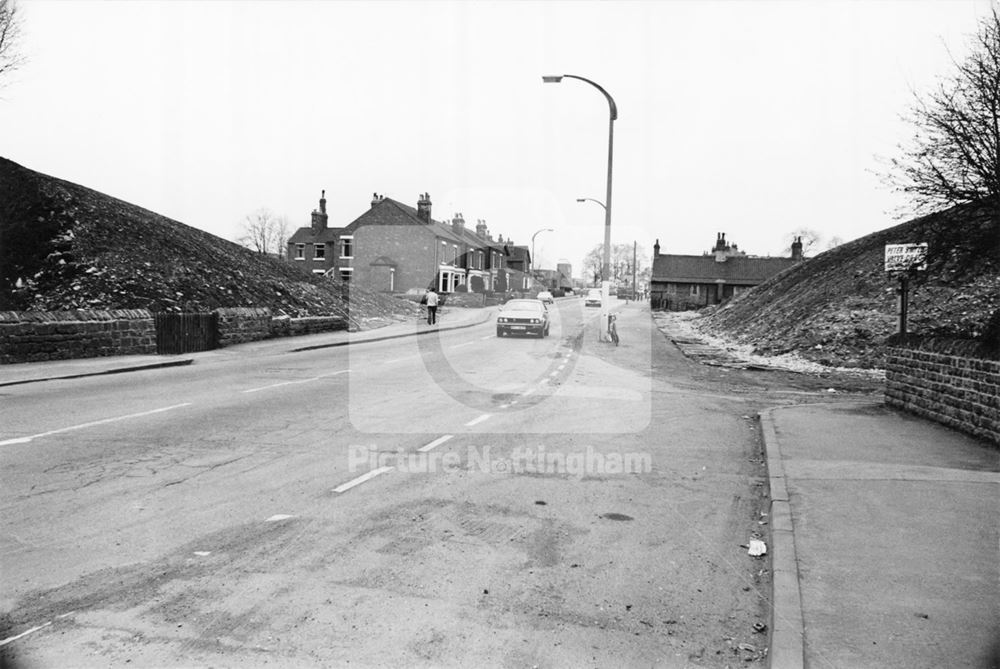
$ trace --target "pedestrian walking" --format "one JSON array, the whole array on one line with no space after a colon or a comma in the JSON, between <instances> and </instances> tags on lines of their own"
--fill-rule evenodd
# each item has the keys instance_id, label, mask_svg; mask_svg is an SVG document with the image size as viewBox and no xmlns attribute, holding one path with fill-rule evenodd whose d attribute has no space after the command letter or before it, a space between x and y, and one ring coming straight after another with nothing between
<instances>
[{"instance_id":1,"label":"pedestrian walking","mask_svg":"<svg viewBox=\"0 0 1000 669\"><path fill-rule=\"evenodd\" d=\"M436 314L439 301L439 296L431 287L426 294L425 297L427 309L427 321L430 326L436 323Z\"/></svg>"}]
</instances>

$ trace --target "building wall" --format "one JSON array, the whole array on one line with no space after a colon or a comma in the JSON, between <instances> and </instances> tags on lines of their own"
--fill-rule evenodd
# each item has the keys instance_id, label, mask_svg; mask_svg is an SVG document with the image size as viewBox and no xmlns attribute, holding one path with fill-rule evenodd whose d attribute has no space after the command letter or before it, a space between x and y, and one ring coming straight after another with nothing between
<instances>
[{"instance_id":1,"label":"building wall","mask_svg":"<svg viewBox=\"0 0 1000 669\"><path fill-rule=\"evenodd\" d=\"M321 259L316 259L316 250L314 242L308 242L299 242L304 244L303 255L303 259L296 259L296 243L289 242L287 252L287 256L288 261L298 264L308 270L313 271L319 270L324 272L338 265L338 258L340 251L340 243L328 242L324 244L325 253L325 257Z\"/></svg>"},{"instance_id":2,"label":"building wall","mask_svg":"<svg viewBox=\"0 0 1000 669\"><path fill-rule=\"evenodd\" d=\"M897 407L983 439L1000 447L1000 361L987 360L900 348L889 348L887 364L885 400L888 405Z\"/></svg>"},{"instance_id":3,"label":"building wall","mask_svg":"<svg viewBox=\"0 0 1000 669\"><path fill-rule=\"evenodd\" d=\"M383 226L381 225L358 226L354 233L354 275L351 281L372 290L389 291L387 272L384 266L372 266L371 263L381 256L387 256L396 262L394 292L404 292L410 289L424 289L431 285L438 271L439 243L435 235L424 228L413 225Z\"/></svg>"}]
</instances>

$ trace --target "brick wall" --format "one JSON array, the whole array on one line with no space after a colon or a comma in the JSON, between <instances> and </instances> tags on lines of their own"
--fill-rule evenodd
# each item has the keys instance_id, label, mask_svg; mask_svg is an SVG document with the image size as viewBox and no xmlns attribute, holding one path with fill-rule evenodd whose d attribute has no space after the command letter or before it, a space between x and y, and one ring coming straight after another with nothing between
<instances>
[{"instance_id":1,"label":"brick wall","mask_svg":"<svg viewBox=\"0 0 1000 669\"><path fill-rule=\"evenodd\" d=\"M223 347L241 343L261 340L269 337L271 330L271 311L266 308L257 308L242 307L238 308L222 308L215 310L219 317L218 326L219 346Z\"/></svg>"},{"instance_id":2,"label":"brick wall","mask_svg":"<svg viewBox=\"0 0 1000 669\"><path fill-rule=\"evenodd\" d=\"M71 310L56 312L0 312L0 364L134 354L154 354L156 350L155 328L152 314L145 310Z\"/></svg>"},{"instance_id":3,"label":"brick wall","mask_svg":"<svg viewBox=\"0 0 1000 669\"><path fill-rule=\"evenodd\" d=\"M988 360L903 348L889 348L886 369L886 403L986 440L1000 447L1000 361Z\"/></svg>"}]
</instances>

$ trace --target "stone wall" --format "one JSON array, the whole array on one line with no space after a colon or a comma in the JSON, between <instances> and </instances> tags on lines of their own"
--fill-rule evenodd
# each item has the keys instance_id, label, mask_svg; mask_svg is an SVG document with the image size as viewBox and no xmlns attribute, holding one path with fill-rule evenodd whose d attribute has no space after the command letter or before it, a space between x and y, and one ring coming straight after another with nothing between
<instances>
[{"instance_id":1,"label":"stone wall","mask_svg":"<svg viewBox=\"0 0 1000 669\"><path fill-rule=\"evenodd\" d=\"M218 323L219 347L223 347L246 342L257 341L268 338L271 331L271 311L266 308L260 308L239 307L237 308L222 308L215 310L219 318Z\"/></svg>"},{"instance_id":2,"label":"stone wall","mask_svg":"<svg viewBox=\"0 0 1000 669\"><path fill-rule=\"evenodd\" d=\"M983 439L1000 446L1000 361L980 359L905 348L889 348L886 370L886 403Z\"/></svg>"},{"instance_id":3,"label":"stone wall","mask_svg":"<svg viewBox=\"0 0 1000 669\"><path fill-rule=\"evenodd\" d=\"M137 354L156 354L156 336L152 314L145 310L71 310L55 312L0 312L0 364L5 364L92 357Z\"/></svg>"},{"instance_id":4,"label":"stone wall","mask_svg":"<svg viewBox=\"0 0 1000 669\"><path fill-rule=\"evenodd\" d=\"M269 337L298 336L326 332L348 330L348 323L345 318L337 316L317 316L315 317L303 317L299 318L277 317L271 319Z\"/></svg>"}]
</instances>

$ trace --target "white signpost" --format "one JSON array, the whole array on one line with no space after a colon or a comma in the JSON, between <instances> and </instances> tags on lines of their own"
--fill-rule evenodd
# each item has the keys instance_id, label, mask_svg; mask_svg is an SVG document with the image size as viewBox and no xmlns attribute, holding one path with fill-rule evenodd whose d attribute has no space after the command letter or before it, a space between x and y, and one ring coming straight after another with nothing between
<instances>
[{"instance_id":1,"label":"white signpost","mask_svg":"<svg viewBox=\"0 0 1000 669\"><path fill-rule=\"evenodd\" d=\"M907 244L886 244L884 254L885 272L896 272L900 282L898 294L899 335L906 335L907 331L909 273L913 271L926 271L927 267L928 243L909 243Z\"/></svg>"}]
</instances>

